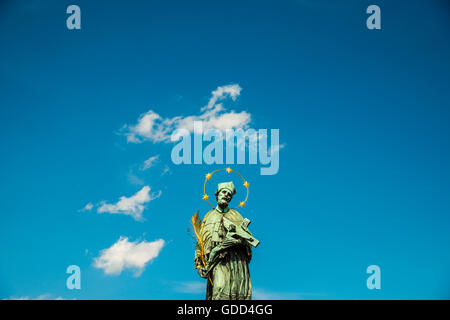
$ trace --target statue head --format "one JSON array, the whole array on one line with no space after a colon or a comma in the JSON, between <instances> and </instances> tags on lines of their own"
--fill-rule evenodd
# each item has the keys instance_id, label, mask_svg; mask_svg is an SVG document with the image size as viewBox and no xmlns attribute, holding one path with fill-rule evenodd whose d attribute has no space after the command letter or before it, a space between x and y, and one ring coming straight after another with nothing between
<instances>
[{"instance_id":1,"label":"statue head","mask_svg":"<svg viewBox=\"0 0 450 320\"><path fill-rule=\"evenodd\" d=\"M222 209L223 209L227 208L229 203L236 192L235 186L234 186L233 182L223 182L225 183L220 183L218 184L216 193L215 193L218 206Z\"/></svg>"}]
</instances>

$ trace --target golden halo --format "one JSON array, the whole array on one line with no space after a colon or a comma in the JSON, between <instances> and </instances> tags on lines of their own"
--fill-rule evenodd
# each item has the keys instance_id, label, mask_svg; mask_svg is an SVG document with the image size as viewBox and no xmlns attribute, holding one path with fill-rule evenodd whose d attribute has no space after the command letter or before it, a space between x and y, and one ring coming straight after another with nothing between
<instances>
[{"instance_id":1,"label":"golden halo","mask_svg":"<svg viewBox=\"0 0 450 320\"><path fill-rule=\"evenodd\" d=\"M224 169L228 173L234 172L236 174L241 178L244 183L243 184L246 188L247 191L246 196L244 201L240 202L239 206L237 206L230 209L235 209L240 207L244 207L248 198L249 194L249 184L242 176L242 175L235 171L230 168L224 168L222 169L218 169L210 173L207 173L205 177L204 188L203 200L207 201L211 206L214 210L215 208L209 201L209 197L206 192L206 184L208 180L210 180L213 174L219 171L223 171Z\"/></svg>"}]
</instances>

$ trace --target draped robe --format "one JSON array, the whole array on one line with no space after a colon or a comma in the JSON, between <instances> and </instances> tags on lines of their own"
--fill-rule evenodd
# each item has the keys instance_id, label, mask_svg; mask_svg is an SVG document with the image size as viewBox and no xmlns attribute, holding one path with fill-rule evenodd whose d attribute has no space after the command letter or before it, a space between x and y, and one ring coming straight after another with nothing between
<instances>
[{"instance_id":1,"label":"draped robe","mask_svg":"<svg viewBox=\"0 0 450 320\"><path fill-rule=\"evenodd\" d=\"M250 275L248 265L251 259L252 254L251 247L246 241L242 240L238 243L219 251L218 255L219 261L214 267L209 275L213 284L208 280L207 284L206 297L207 300L250 300L252 292ZM204 259L207 263L211 251L216 247L222 245L227 233L224 224L224 219L238 226L242 223L243 218L237 211L230 209L224 212L218 207L206 213L203 222L203 229L201 236L204 245L203 250ZM195 250L195 268L203 267L201 256L201 249L198 241Z\"/></svg>"}]
</instances>

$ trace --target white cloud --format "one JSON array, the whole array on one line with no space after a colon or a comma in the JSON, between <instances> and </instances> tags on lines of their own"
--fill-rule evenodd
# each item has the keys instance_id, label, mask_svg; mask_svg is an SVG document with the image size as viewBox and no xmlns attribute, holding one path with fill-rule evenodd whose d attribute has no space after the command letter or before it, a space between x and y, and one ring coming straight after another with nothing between
<instances>
[{"instance_id":1,"label":"white cloud","mask_svg":"<svg viewBox=\"0 0 450 320\"><path fill-rule=\"evenodd\" d=\"M170 133L174 130L174 126L175 122L179 120L179 117L171 119L164 119L159 115L152 110L151 110L139 116L137 124L133 126L129 126L125 125L123 129L127 131L125 134L127 137L127 141L133 143L139 143L148 140L155 142L169 141Z\"/></svg>"},{"instance_id":2,"label":"white cloud","mask_svg":"<svg viewBox=\"0 0 450 320\"><path fill-rule=\"evenodd\" d=\"M148 169L154 165L159 159L159 155L149 157L147 160L146 159L140 169L143 171Z\"/></svg>"},{"instance_id":3,"label":"white cloud","mask_svg":"<svg viewBox=\"0 0 450 320\"><path fill-rule=\"evenodd\" d=\"M123 237L121 236L118 241L109 248L102 250L99 257L94 259L94 267L101 269L103 269L104 273L110 275L120 275L124 269L131 269L135 271L135 276L140 276L144 270L146 265L157 257L165 244L165 242L162 238L152 242L141 241L143 242L130 242L127 237Z\"/></svg>"},{"instance_id":4,"label":"white cloud","mask_svg":"<svg viewBox=\"0 0 450 320\"><path fill-rule=\"evenodd\" d=\"M142 220L142 214L145 208L145 204L161 196L161 191L156 193L150 194L151 189L149 186L145 186L133 196L129 197L122 196L118 202L114 204L103 203L97 210L98 213L102 213L105 212L113 214L121 214L130 215L136 220Z\"/></svg>"},{"instance_id":5,"label":"white cloud","mask_svg":"<svg viewBox=\"0 0 450 320\"><path fill-rule=\"evenodd\" d=\"M238 96L239 96L242 89L238 84L233 84L231 85L221 86L216 89L217 90L212 91L212 96L209 101L207 105L202 108L201 111L202 111L213 108L217 101L221 100L228 96L230 96L234 102Z\"/></svg>"},{"instance_id":6,"label":"white cloud","mask_svg":"<svg viewBox=\"0 0 450 320\"><path fill-rule=\"evenodd\" d=\"M161 174L162 176L166 174L171 174L171 170L170 170L169 166L165 165L165 166Z\"/></svg>"},{"instance_id":7,"label":"white cloud","mask_svg":"<svg viewBox=\"0 0 450 320\"><path fill-rule=\"evenodd\" d=\"M92 210L94 206L93 204L89 202L90 203L88 203L79 211L90 211Z\"/></svg>"},{"instance_id":8,"label":"white cloud","mask_svg":"<svg viewBox=\"0 0 450 320\"><path fill-rule=\"evenodd\" d=\"M234 101L240 94L242 89L238 84L234 84L219 87L211 93L211 97L207 105L201 108L201 115L179 116L171 118L164 118L152 110L140 115L136 125L124 125L123 130L128 142L133 143L140 143L145 141L160 142L170 142L170 137L173 132L178 129L185 129L192 133L194 129L193 125L194 121L203 121L203 130L216 129L223 131L227 129L247 128L251 120L251 115L245 111L238 112L232 111L227 111L219 101L229 97Z\"/></svg>"},{"instance_id":9,"label":"white cloud","mask_svg":"<svg viewBox=\"0 0 450 320\"><path fill-rule=\"evenodd\" d=\"M145 184L144 180L143 180L140 178L130 170L127 175L127 179L130 184L135 185L141 186Z\"/></svg>"}]
</instances>

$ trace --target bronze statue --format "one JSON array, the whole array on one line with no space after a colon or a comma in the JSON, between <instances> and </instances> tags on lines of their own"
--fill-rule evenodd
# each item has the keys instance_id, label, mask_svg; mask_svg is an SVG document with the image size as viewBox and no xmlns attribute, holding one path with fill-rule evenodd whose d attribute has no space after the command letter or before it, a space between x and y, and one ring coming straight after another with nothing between
<instances>
[{"instance_id":1,"label":"bronze statue","mask_svg":"<svg viewBox=\"0 0 450 320\"><path fill-rule=\"evenodd\" d=\"M206 294L206 300L250 300L252 295L252 289L248 263L252 257L252 246L256 247L259 243L248 230L249 220L242 217L236 210L227 207L236 192L233 182L218 183L216 194L217 206L206 214L201 225L198 221L198 213L193 217L193 224L195 229L194 219L197 219L197 226L196 230L197 240L195 251L195 267L201 277L208 279Z\"/></svg>"}]
</instances>

